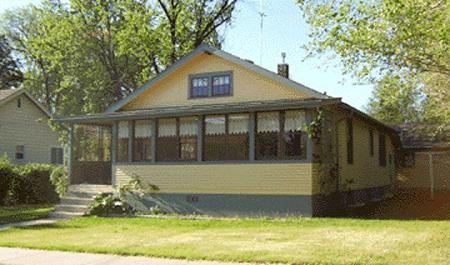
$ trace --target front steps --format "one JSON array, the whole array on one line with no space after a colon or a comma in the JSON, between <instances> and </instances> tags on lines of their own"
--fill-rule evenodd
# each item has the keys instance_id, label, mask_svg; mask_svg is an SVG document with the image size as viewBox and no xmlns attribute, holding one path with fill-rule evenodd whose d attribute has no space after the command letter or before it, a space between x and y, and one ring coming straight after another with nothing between
<instances>
[{"instance_id":1,"label":"front steps","mask_svg":"<svg viewBox=\"0 0 450 265\"><path fill-rule=\"evenodd\" d=\"M114 192L113 186L107 185L98 185L80 184L78 185L72 185L69 187L69 191L66 197L62 198L59 205L56 206L55 212L51 213L50 217L57 219L69 219L77 217L82 216L87 212L89 206L96 195L103 192Z\"/></svg>"}]
</instances>

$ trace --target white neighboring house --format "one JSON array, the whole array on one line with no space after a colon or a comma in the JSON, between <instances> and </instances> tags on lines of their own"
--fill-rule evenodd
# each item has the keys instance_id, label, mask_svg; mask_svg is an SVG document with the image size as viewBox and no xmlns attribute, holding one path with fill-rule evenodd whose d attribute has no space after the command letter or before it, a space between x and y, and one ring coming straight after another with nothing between
<instances>
[{"instance_id":1,"label":"white neighboring house","mask_svg":"<svg viewBox=\"0 0 450 265\"><path fill-rule=\"evenodd\" d=\"M0 156L7 155L14 164L37 163L42 163L63 164L63 149L58 140L58 134L50 128L48 122L51 117L49 112L42 105L23 89L9 89L7 90L0 90Z\"/></svg>"}]
</instances>

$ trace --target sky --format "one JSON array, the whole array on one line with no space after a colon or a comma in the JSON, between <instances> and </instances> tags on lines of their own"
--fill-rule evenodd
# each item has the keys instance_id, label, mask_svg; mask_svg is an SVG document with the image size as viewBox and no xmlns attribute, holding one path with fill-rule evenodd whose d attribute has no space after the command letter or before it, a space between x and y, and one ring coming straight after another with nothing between
<instances>
[{"instance_id":1,"label":"sky","mask_svg":"<svg viewBox=\"0 0 450 265\"><path fill-rule=\"evenodd\" d=\"M302 61L306 53L301 46L307 43L309 27L305 21L299 8L293 0L263 0L261 10L261 0L239 0L231 25L222 29L224 36L223 50L245 59L251 60L255 63L269 70L276 72L277 64L282 62L281 53L286 52L286 61L290 68L290 78L309 87L334 97L341 97L343 101L363 111L371 92L373 85L355 85L356 81L349 76L342 75L339 59L329 60L313 58ZM18 7L32 3L37 4L41 0L0 0L0 13L7 9ZM260 29L260 9L264 14L262 35ZM261 35L263 42L261 50Z\"/></svg>"}]
</instances>

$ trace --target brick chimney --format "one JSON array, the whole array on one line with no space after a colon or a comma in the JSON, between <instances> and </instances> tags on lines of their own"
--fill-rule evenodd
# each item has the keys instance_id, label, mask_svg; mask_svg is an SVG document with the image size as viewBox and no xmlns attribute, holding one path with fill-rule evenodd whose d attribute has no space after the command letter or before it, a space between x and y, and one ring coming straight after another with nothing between
<instances>
[{"instance_id":1,"label":"brick chimney","mask_svg":"<svg viewBox=\"0 0 450 265\"><path fill-rule=\"evenodd\" d=\"M282 62L280 65L279 63L277 68L278 72L278 75L282 76L286 78L289 78L289 65L285 63L285 61L286 53L284 52L281 53L282 58Z\"/></svg>"}]
</instances>

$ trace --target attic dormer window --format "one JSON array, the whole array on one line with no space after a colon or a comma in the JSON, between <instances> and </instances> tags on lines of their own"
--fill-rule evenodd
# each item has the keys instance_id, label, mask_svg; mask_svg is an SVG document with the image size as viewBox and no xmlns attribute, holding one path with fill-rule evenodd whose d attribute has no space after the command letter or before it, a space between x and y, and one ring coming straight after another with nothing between
<instances>
[{"instance_id":1,"label":"attic dormer window","mask_svg":"<svg viewBox=\"0 0 450 265\"><path fill-rule=\"evenodd\" d=\"M232 71L222 72L206 73L190 75L189 78L189 98L202 98L207 97L228 96L232 96Z\"/></svg>"}]
</instances>

